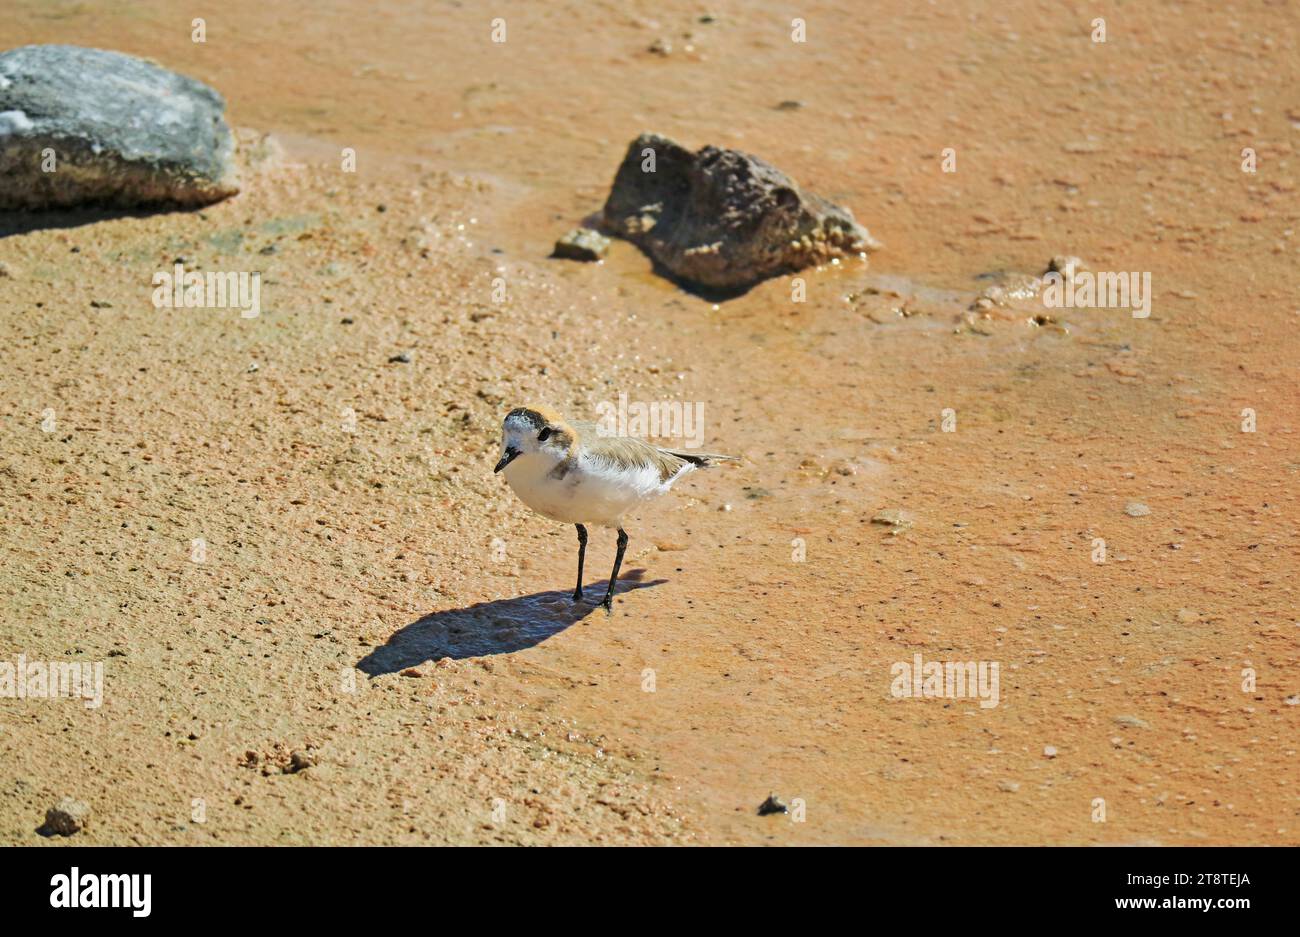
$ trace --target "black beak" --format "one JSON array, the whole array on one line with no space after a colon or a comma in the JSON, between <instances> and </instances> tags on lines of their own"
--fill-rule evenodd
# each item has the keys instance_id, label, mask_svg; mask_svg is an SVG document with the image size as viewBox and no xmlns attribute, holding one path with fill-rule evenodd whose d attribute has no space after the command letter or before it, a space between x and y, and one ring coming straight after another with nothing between
<instances>
[{"instance_id":1,"label":"black beak","mask_svg":"<svg viewBox=\"0 0 1300 937\"><path fill-rule=\"evenodd\" d=\"M494 474L500 472L512 461L521 454L520 451L511 447L506 449L504 455L501 459L495 466L493 470Z\"/></svg>"}]
</instances>

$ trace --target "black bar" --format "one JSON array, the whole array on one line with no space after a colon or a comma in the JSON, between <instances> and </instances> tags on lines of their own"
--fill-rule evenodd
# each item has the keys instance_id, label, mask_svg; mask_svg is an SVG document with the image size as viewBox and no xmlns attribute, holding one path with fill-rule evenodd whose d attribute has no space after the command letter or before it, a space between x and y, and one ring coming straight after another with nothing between
<instances>
[{"instance_id":1,"label":"black bar","mask_svg":"<svg viewBox=\"0 0 1300 937\"><path fill-rule=\"evenodd\" d=\"M808 910L844 908L863 921L894 911L913 916L915 925L987 922L1061 925L1102 919L1183 924L1200 920L1221 927L1295 919L1294 850L1249 847L1013 848L728 849L723 856L707 849L554 849L545 855L535 850L398 848L216 847L64 847L1 850L3 905L15 920L37 914L72 924L114 918L131 924L189 922L248 924L262 919L257 908L277 908L296 924L337 924L352 917L366 921L388 904L419 919L458 909L490 910L492 916L516 908L524 915L575 902L593 909L704 898L753 913L769 903ZM149 914L137 917L131 908L52 908L53 877L68 876L75 865L83 887L88 877L104 874L149 875Z\"/></svg>"}]
</instances>

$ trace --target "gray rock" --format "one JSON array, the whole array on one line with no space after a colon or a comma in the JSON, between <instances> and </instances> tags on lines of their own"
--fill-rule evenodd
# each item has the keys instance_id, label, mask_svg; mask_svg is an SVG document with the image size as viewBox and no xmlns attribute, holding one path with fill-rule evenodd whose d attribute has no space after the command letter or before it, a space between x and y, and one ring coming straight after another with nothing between
<instances>
[{"instance_id":1,"label":"gray rock","mask_svg":"<svg viewBox=\"0 0 1300 937\"><path fill-rule=\"evenodd\" d=\"M90 204L117 207L152 205L199 206L219 200L238 192L233 136L223 117L224 99L208 86L138 58L114 52L63 45L26 46L0 54L0 210L65 208ZM45 171L45 149L54 150L54 171Z\"/></svg>"},{"instance_id":2,"label":"gray rock","mask_svg":"<svg viewBox=\"0 0 1300 937\"><path fill-rule=\"evenodd\" d=\"M90 809L85 803L65 796L56 806L47 810L44 824L40 831L44 835L52 835L71 836L85 828L90 816Z\"/></svg>"},{"instance_id":3,"label":"gray rock","mask_svg":"<svg viewBox=\"0 0 1300 937\"><path fill-rule=\"evenodd\" d=\"M670 274L686 283L726 292L741 291L769 277L798 270L836 256L878 249L880 245L854 219L851 212L815 195L801 192L793 180L762 160L738 151L707 146L695 153L662 136L644 133L630 144L603 210L606 229L637 244ZM649 149L654 154L654 172L644 171Z\"/></svg>"},{"instance_id":4,"label":"gray rock","mask_svg":"<svg viewBox=\"0 0 1300 937\"><path fill-rule=\"evenodd\" d=\"M603 258L607 252L610 243L608 238L593 230L580 228L570 231L556 242L553 253L554 257L585 261L597 261Z\"/></svg>"},{"instance_id":5,"label":"gray rock","mask_svg":"<svg viewBox=\"0 0 1300 937\"><path fill-rule=\"evenodd\" d=\"M1124 509L1126 514L1132 517L1141 517L1149 515L1151 512L1150 508L1146 504L1139 502L1128 502Z\"/></svg>"}]
</instances>

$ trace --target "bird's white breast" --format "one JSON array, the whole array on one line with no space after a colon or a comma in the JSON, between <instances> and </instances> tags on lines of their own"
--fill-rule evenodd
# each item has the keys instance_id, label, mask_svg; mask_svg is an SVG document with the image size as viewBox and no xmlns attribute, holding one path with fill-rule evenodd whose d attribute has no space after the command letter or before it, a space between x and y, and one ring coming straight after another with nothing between
<instances>
[{"instance_id":1,"label":"bird's white breast","mask_svg":"<svg viewBox=\"0 0 1300 937\"><path fill-rule=\"evenodd\" d=\"M534 453L518 457L505 468L504 473L515 494L531 509L553 520L568 523L595 524L614 527L619 525L622 514L638 503L664 493L691 465L667 482L661 482L656 466L621 468L581 456L564 472L557 471L557 464L543 455Z\"/></svg>"}]
</instances>

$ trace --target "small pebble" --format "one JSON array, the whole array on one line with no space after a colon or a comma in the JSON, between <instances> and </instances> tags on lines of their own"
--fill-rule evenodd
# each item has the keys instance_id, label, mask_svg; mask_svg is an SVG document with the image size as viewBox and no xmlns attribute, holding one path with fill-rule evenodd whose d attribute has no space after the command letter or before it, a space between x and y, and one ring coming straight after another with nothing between
<instances>
[{"instance_id":1,"label":"small pebble","mask_svg":"<svg viewBox=\"0 0 1300 937\"><path fill-rule=\"evenodd\" d=\"M1045 757L1050 759L1055 758L1058 752L1054 746L1046 745L1043 752Z\"/></svg>"},{"instance_id":2,"label":"small pebble","mask_svg":"<svg viewBox=\"0 0 1300 937\"><path fill-rule=\"evenodd\" d=\"M609 239L595 231L583 228L577 228L568 232L555 243L552 257L589 262L600 261L606 254L610 244Z\"/></svg>"},{"instance_id":3,"label":"small pebble","mask_svg":"<svg viewBox=\"0 0 1300 937\"><path fill-rule=\"evenodd\" d=\"M1114 722L1121 725L1130 727L1147 729L1151 728L1150 724L1144 720L1132 715L1121 715L1114 718Z\"/></svg>"},{"instance_id":4,"label":"small pebble","mask_svg":"<svg viewBox=\"0 0 1300 937\"><path fill-rule=\"evenodd\" d=\"M1129 502L1124 509L1126 514L1132 517L1140 517L1149 515L1151 512L1148 506L1139 502Z\"/></svg>"},{"instance_id":5,"label":"small pebble","mask_svg":"<svg viewBox=\"0 0 1300 937\"><path fill-rule=\"evenodd\" d=\"M1079 257L1071 255L1058 255L1053 257L1049 263L1048 272L1056 272L1064 274L1068 267L1072 267L1075 274L1088 270L1086 263Z\"/></svg>"},{"instance_id":6,"label":"small pebble","mask_svg":"<svg viewBox=\"0 0 1300 937\"><path fill-rule=\"evenodd\" d=\"M874 515L871 519L871 523L890 527L890 534L897 535L912 527L914 522L910 515L898 509L885 509Z\"/></svg>"},{"instance_id":7,"label":"small pebble","mask_svg":"<svg viewBox=\"0 0 1300 937\"><path fill-rule=\"evenodd\" d=\"M774 793L771 793L762 804L758 806L757 813L760 817L772 814L784 814L788 813L788 809L786 805L780 801Z\"/></svg>"},{"instance_id":8,"label":"small pebble","mask_svg":"<svg viewBox=\"0 0 1300 937\"><path fill-rule=\"evenodd\" d=\"M90 810L87 804L66 796L55 806L47 810L44 824L40 831L44 835L71 836L85 828L90 816Z\"/></svg>"}]
</instances>

